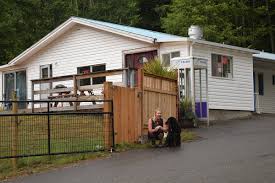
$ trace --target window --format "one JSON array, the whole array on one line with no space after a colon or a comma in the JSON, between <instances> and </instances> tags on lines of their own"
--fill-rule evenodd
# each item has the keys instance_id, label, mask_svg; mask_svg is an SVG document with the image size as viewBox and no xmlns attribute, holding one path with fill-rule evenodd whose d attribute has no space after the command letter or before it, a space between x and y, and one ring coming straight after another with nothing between
<instances>
[{"instance_id":1,"label":"window","mask_svg":"<svg viewBox=\"0 0 275 183\"><path fill-rule=\"evenodd\" d=\"M272 78L272 84L275 85L275 75L273 75Z\"/></svg>"},{"instance_id":2,"label":"window","mask_svg":"<svg viewBox=\"0 0 275 183\"><path fill-rule=\"evenodd\" d=\"M212 76L228 78L232 78L233 76L233 66L232 68L233 62L233 58L231 56L227 56L215 54L213 54L211 55L212 61Z\"/></svg>"},{"instance_id":3,"label":"window","mask_svg":"<svg viewBox=\"0 0 275 183\"><path fill-rule=\"evenodd\" d=\"M86 74L90 73L90 66L86 66L84 67L79 67L78 70L78 74ZM80 86L91 85L91 79L89 78L85 78L87 79L81 79L80 82Z\"/></svg>"},{"instance_id":4,"label":"window","mask_svg":"<svg viewBox=\"0 0 275 183\"><path fill-rule=\"evenodd\" d=\"M264 93L264 78L263 73L258 73L258 85L259 89L258 87L259 93L259 95L262 95L263 97Z\"/></svg>"},{"instance_id":5,"label":"window","mask_svg":"<svg viewBox=\"0 0 275 183\"><path fill-rule=\"evenodd\" d=\"M106 69L106 65L95 65L97 66L92 66L92 72L94 72L105 71ZM104 77L99 77L93 78L93 84L103 84L106 80L106 76L102 76Z\"/></svg>"},{"instance_id":6,"label":"window","mask_svg":"<svg viewBox=\"0 0 275 183\"><path fill-rule=\"evenodd\" d=\"M105 71L106 69L106 65L104 64L100 65L96 65L90 66L78 67L77 70L78 74L87 74L91 72L96 72ZM92 81L91 78L81 79L79 84L81 85L79 86L82 86L94 84L101 84L105 82L106 81L106 77L104 76L102 77L98 77L92 78Z\"/></svg>"},{"instance_id":7,"label":"window","mask_svg":"<svg viewBox=\"0 0 275 183\"><path fill-rule=\"evenodd\" d=\"M162 54L162 63L165 67L169 67L170 66L170 62L171 58L180 57L180 52L178 51L169 53L165 54Z\"/></svg>"},{"instance_id":8,"label":"window","mask_svg":"<svg viewBox=\"0 0 275 183\"><path fill-rule=\"evenodd\" d=\"M40 77L41 79L50 78L52 77L52 64L47 64L49 65L44 65L40 66L40 74L41 72Z\"/></svg>"}]
</instances>

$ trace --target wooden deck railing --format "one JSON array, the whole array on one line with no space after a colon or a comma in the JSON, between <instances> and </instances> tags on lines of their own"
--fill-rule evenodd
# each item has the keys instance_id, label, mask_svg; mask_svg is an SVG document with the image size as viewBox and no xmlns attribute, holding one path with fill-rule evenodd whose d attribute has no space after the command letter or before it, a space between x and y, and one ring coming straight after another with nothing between
<instances>
[{"instance_id":1,"label":"wooden deck railing","mask_svg":"<svg viewBox=\"0 0 275 183\"><path fill-rule=\"evenodd\" d=\"M90 78L90 79L100 77L104 77L118 75L122 75L131 70L127 68L122 69L118 69L110 70L95 72L84 74L68 75L49 78L43 79L38 79L32 80L31 90L32 90L31 100L34 100L36 95L49 95L48 99L53 101L72 100L70 101L85 100L104 100L103 92L103 84L87 85L83 86L79 86L80 80ZM63 84L63 82L70 82L70 85L65 88L53 88L54 84ZM36 85L46 84L44 83L49 83L49 89L40 90L40 86L36 90ZM117 83L114 83L114 85L124 86L129 82L125 80L125 84L121 82ZM84 91L91 93L94 91L99 91L95 94L89 95L83 94ZM74 110L78 109L76 105L74 105ZM35 107L32 103L32 109Z\"/></svg>"}]
</instances>

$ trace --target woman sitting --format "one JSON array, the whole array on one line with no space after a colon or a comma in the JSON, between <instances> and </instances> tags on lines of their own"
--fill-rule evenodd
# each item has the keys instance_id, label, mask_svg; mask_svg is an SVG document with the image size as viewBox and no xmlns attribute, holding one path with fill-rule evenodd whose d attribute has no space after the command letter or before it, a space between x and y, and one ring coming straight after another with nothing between
<instances>
[{"instance_id":1,"label":"woman sitting","mask_svg":"<svg viewBox=\"0 0 275 183\"><path fill-rule=\"evenodd\" d=\"M162 145L163 138L164 134L164 132L167 132L167 128L165 124L164 125L163 120L161 116L161 112L158 108L157 110L156 108L154 117L150 118L148 122L148 139L152 141L152 145L154 145L156 144L156 140L159 140L159 145Z\"/></svg>"}]
</instances>

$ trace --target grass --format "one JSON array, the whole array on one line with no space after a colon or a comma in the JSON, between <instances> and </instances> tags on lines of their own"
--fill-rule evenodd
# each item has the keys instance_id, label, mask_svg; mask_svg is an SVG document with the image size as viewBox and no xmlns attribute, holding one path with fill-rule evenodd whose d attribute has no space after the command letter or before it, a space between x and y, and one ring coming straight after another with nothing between
<instances>
[{"instance_id":1,"label":"grass","mask_svg":"<svg viewBox=\"0 0 275 183\"><path fill-rule=\"evenodd\" d=\"M188 130L183 130L181 134L181 138L182 142L190 142L196 140L200 138L196 133Z\"/></svg>"},{"instance_id":2,"label":"grass","mask_svg":"<svg viewBox=\"0 0 275 183\"><path fill-rule=\"evenodd\" d=\"M104 142L104 126L103 122L104 120L102 115L72 115L66 114L64 115L53 115L50 117L51 143L51 153L58 153L74 152L85 151L100 151L104 150L105 143ZM11 159L6 159L0 160L0 181L9 177L25 174L28 174L71 163L77 162L81 160L94 158L108 155L108 152L96 152L90 153L69 155L47 156L20 158L18 159L17 170L13 171L11 163ZM46 154L48 151L48 121L47 116L18 116L18 138L17 155L27 155ZM0 116L0 156L3 157L12 155L12 147L14 127L11 125L14 124L15 117L8 117Z\"/></svg>"},{"instance_id":3,"label":"grass","mask_svg":"<svg viewBox=\"0 0 275 183\"><path fill-rule=\"evenodd\" d=\"M14 171L11 165L11 159L0 160L0 181L3 180L13 177L21 175L27 175L35 173L44 171L55 168L62 167L65 165L76 163L83 160L100 158L109 156L109 152L101 151L103 152L99 152L80 154L67 155L45 156L37 157L19 158L18 161L18 167L16 171Z\"/></svg>"},{"instance_id":4,"label":"grass","mask_svg":"<svg viewBox=\"0 0 275 183\"><path fill-rule=\"evenodd\" d=\"M96 151L104 149L104 133L103 116L99 116L83 115L79 116L66 114L66 115L51 116L50 121L50 132L51 146L51 153L83 151ZM47 154L48 150L48 125L47 116L20 116L18 120L19 121L18 130L18 140L17 153L20 155ZM3 157L12 155L12 135L13 131L12 123L13 119L10 117L0 117L0 156Z\"/></svg>"},{"instance_id":5,"label":"grass","mask_svg":"<svg viewBox=\"0 0 275 183\"><path fill-rule=\"evenodd\" d=\"M120 152L125 151L132 149L141 149L150 148L153 146L149 143L141 144L123 143L121 144L116 145L116 151ZM181 141L184 142L191 142L200 138L196 133L189 130L186 130L186 129L182 131L181 136Z\"/></svg>"},{"instance_id":6,"label":"grass","mask_svg":"<svg viewBox=\"0 0 275 183\"><path fill-rule=\"evenodd\" d=\"M51 147L52 152L62 152L88 150L103 150L104 145L103 118L102 116L97 118L91 118L91 116L77 116L64 115L60 116L51 116L51 132L52 136ZM11 177L22 175L26 175L51 169L78 162L83 160L107 157L111 153L104 151L99 152L77 154L33 157L21 158L18 159L18 167L15 172L12 167L11 159L6 159L0 160L0 180L4 180ZM47 153L48 138L47 131L47 118L44 116L31 116L25 117L19 117L20 123L18 127L19 131L19 142L18 153L25 154ZM11 155L11 144L12 140L11 137L12 129L11 122L12 118L4 117L0 117L0 156L6 156ZM132 149L143 149L152 147L151 144L134 144L124 143L116 145L116 151L119 152L126 151ZM184 130L181 136L183 142L189 142L198 138L199 138L193 131Z\"/></svg>"}]
</instances>

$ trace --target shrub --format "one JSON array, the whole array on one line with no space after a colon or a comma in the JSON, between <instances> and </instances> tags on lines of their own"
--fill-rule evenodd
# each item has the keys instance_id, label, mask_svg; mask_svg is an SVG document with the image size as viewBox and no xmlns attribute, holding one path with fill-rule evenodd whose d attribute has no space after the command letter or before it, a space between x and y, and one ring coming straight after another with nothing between
<instances>
[{"instance_id":1,"label":"shrub","mask_svg":"<svg viewBox=\"0 0 275 183\"><path fill-rule=\"evenodd\" d=\"M151 60L147 63L145 63L143 69L144 67L144 72L155 75L169 78L173 79L177 79L177 72L175 70L167 68L168 67L164 67L159 59L154 59L152 60Z\"/></svg>"},{"instance_id":2,"label":"shrub","mask_svg":"<svg viewBox=\"0 0 275 183\"><path fill-rule=\"evenodd\" d=\"M183 120L192 122L193 127L194 126L197 126L197 119L195 114L192 110L192 101L189 99L186 98L180 101L180 112L182 116L182 118Z\"/></svg>"}]
</instances>

